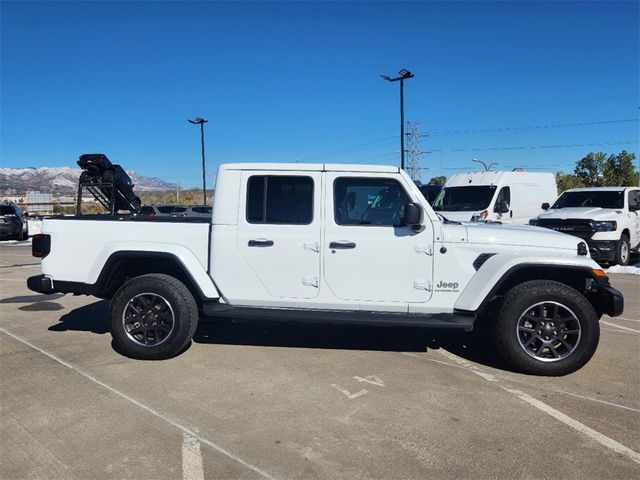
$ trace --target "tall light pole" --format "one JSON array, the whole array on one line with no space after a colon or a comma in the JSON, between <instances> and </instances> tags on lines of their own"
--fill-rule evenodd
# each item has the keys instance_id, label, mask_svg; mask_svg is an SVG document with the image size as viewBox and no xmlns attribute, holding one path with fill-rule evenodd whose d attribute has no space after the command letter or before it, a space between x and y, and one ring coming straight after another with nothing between
<instances>
[{"instance_id":1,"label":"tall light pole","mask_svg":"<svg viewBox=\"0 0 640 480\"><path fill-rule=\"evenodd\" d=\"M404 169L405 165L404 156L405 158L404 139L404 80L414 77L412 73L405 69L401 69L399 73L399 77L392 78L385 75L381 75L382 78L390 82L400 81L400 125L401 161L401 168Z\"/></svg>"},{"instance_id":2,"label":"tall light pole","mask_svg":"<svg viewBox=\"0 0 640 480\"><path fill-rule=\"evenodd\" d=\"M205 163L205 155L204 132L204 125L208 121L197 116L194 120L188 119L188 122L195 125L198 124L200 125L201 137L201 144L202 166L202 170L203 192L203 204L207 206L206 191Z\"/></svg>"}]
</instances>

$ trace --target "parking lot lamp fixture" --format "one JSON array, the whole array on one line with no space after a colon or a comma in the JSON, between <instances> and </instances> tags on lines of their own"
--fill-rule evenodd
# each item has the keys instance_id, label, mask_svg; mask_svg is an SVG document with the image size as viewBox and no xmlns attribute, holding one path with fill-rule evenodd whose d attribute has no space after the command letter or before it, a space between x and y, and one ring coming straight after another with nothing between
<instances>
[{"instance_id":1,"label":"parking lot lamp fixture","mask_svg":"<svg viewBox=\"0 0 640 480\"><path fill-rule=\"evenodd\" d=\"M404 169L405 165L404 130L404 80L414 77L412 73L406 69L399 70L399 76L394 78L384 75L380 75L383 79L390 82L394 82L399 81L400 83L400 142L401 164L401 168Z\"/></svg>"},{"instance_id":2,"label":"parking lot lamp fixture","mask_svg":"<svg viewBox=\"0 0 640 480\"><path fill-rule=\"evenodd\" d=\"M202 167L203 194L203 205L207 205L206 192L206 187L205 164L205 155L204 132L204 125L208 121L197 116L194 120L188 119L189 123L196 125L200 124L201 140L201 145Z\"/></svg>"}]
</instances>

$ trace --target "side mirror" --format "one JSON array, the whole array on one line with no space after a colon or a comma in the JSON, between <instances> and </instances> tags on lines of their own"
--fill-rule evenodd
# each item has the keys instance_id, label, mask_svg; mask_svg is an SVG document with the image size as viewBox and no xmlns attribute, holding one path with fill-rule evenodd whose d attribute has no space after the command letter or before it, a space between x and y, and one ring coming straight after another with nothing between
<instances>
[{"instance_id":1,"label":"side mirror","mask_svg":"<svg viewBox=\"0 0 640 480\"><path fill-rule=\"evenodd\" d=\"M542 202L541 208L546 211L547 210L550 208L550 204L547 202L543 203Z\"/></svg>"},{"instance_id":2,"label":"side mirror","mask_svg":"<svg viewBox=\"0 0 640 480\"><path fill-rule=\"evenodd\" d=\"M509 205L505 202L502 201L495 204L494 208L494 212L496 213L500 213L500 214L509 212Z\"/></svg>"},{"instance_id":3,"label":"side mirror","mask_svg":"<svg viewBox=\"0 0 640 480\"><path fill-rule=\"evenodd\" d=\"M422 208L418 203L410 203L412 202L406 204L404 214L404 221L405 225L413 227L418 226L422 224L422 217L423 213Z\"/></svg>"}]
</instances>

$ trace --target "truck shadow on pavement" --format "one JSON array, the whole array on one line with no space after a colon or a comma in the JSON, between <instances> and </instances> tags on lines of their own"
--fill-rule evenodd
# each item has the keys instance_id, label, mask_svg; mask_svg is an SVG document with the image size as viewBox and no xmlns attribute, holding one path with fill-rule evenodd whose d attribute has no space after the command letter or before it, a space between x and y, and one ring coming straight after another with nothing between
<instances>
[{"instance_id":1,"label":"truck shadow on pavement","mask_svg":"<svg viewBox=\"0 0 640 480\"><path fill-rule=\"evenodd\" d=\"M56 332L73 331L86 331L98 334L104 334L109 332L108 317L108 311L109 301L102 300L73 310L60 317L59 322L49 327L48 330Z\"/></svg>"},{"instance_id":2,"label":"truck shadow on pavement","mask_svg":"<svg viewBox=\"0 0 640 480\"><path fill-rule=\"evenodd\" d=\"M288 321L284 322L260 320L239 320L222 319L210 320L202 319L193 338L195 343L278 347L407 352L426 352L430 350L443 349L469 361L504 370L513 371L509 365L497 352L490 338L477 333L470 333L414 327L385 327L364 325L320 324Z\"/></svg>"},{"instance_id":3,"label":"truck shadow on pavement","mask_svg":"<svg viewBox=\"0 0 640 480\"><path fill-rule=\"evenodd\" d=\"M291 321L283 322L255 319L247 320L213 319L202 317L192 341L198 344L238 345L271 347L404 352L426 352L430 350L443 349L471 362L504 370L512 371L511 367L500 357L490 339L476 333L455 332L415 327L387 327L360 325L307 323ZM47 330L56 332L83 331L104 334L109 333L108 314L109 301L103 300L76 309L60 317L59 322L50 326Z\"/></svg>"}]
</instances>

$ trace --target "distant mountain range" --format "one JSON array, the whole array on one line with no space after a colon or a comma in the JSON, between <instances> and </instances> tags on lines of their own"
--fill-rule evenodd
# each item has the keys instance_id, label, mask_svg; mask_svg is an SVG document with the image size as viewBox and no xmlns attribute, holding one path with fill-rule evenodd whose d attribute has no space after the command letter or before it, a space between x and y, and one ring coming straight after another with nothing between
<instances>
[{"instance_id":1,"label":"distant mountain range","mask_svg":"<svg viewBox=\"0 0 640 480\"><path fill-rule=\"evenodd\" d=\"M79 168L61 167L43 167L39 168L0 168L0 193L5 193L15 188L15 195L24 195L27 191L35 190L45 193L53 193L59 195L72 195L77 192L79 175L83 171ZM134 191L141 192L147 191L170 190L176 188L176 184L167 182L158 178L139 175L134 171L126 171L134 184Z\"/></svg>"}]
</instances>

